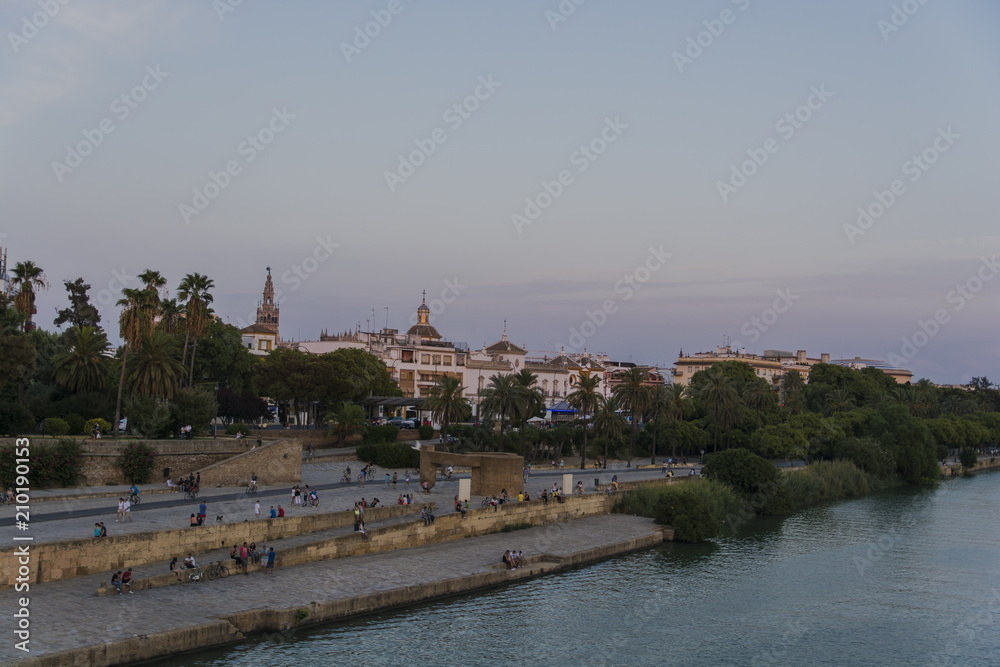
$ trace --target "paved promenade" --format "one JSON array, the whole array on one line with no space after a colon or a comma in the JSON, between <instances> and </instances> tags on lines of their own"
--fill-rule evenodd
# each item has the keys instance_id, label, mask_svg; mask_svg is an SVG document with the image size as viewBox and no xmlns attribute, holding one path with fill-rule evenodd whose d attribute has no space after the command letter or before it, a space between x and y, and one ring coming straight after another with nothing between
<instances>
[{"instance_id":1,"label":"paved promenade","mask_svg":"<svg viewBox=\"0 0 1000 667\"><path fill-rule=\"evenodd\" d=\"M94 596L103 574L31 586L31 656L205 624L224 614L262 608L282 609L355 597L359 595L491 571L506 548L522 549L527 556L540 553L563 556L658 533L651 520L621 515L607 515L507 533L501 533L421 547L314 563L276 571L273 576L261 573L139 591L134 594ZM25 657L12 647L13 618L5 613L0 629L7 640L0 647L0 660L5 663ZM0 608L15 609L18 595L12 590L0 591Z\"/></svg>"},{"instance_id":2,"label":"paved promenade","mask_svg":"<svg viewBox=\"0 0 1000 667\"><path fill-rule=\"evenodd\" d=\"M339 481L347 462L320 462L303 465L303 487L307 484L318 489L320 504L318 508L292 506L291 485L262 487L256 496L247 496L243 487L205 488L198 500L186 501L180 493L143 495L141 504L131 510L132 520L123 524L115 523L117 496L55 500L57 495L78 495L81 489L47 492L53 499L31 505L31 533L36 543L93 537L94 522L103 521L110 536L189 527L190 513L196 513L202 499L207 503L207 522L212 525L221 514L225 523L254 521L254 500L260 501L262 518L268 518L270 505L283 506L286 516L351 509L363 496L370 503L375 496L385 505L394 505L400 494L410 492L416 502L437 502L440 511L451 511L454 496L458 493L458 481L439 480L430 494L424 494L419 487L419 477L412 469L410 487L402 482L404 470L397 470L399 481L395 489L384 487L385 470L380 470L381 475L361 488L356 481L346 484ZM661 478L660 469L582 471L567 469L532 473L525 486L534 496L554 483L561 484L563 473L574 473L574 480L583 480L586 492L594 492L593 481L596 476L606 483L616 473L621 481ZM0 506L0 525L5 526L4 537L13 533L14 506ZM350 463L355 476L362 464ZM111 489L125 496L125 486ZM470 504L477 507L482 497L471 499ZM140 488L159 489L159 484Z\"/></svg>"}]
</instances>

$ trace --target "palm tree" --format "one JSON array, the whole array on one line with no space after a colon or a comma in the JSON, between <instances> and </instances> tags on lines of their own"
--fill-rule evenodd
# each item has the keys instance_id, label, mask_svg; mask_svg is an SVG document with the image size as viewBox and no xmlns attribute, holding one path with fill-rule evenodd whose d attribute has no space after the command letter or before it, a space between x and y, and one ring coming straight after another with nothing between
<instances>
[{"instance_id":1,"label":"palm tree","mask_svg":"<svg viewBox=\"0 0 1000 667\"><path fill-rule=\"evenodd\" d=\"M773 406L776 397L775 392L771 385L766 380L760 379L750 384L745 388L743 398L744 402L749 408L754 410L756 415L756 428L760 428L760 412Z\"/></svg>"},{"instance_id":2,"label":"palm tree","mask_svg":"<svg viewBox=\"0 0 1000 667\"><path fill-rule=\"evenodd\" d=\"M138 279L143 282L145 290L150 291L150 302L154 312L154 316L160 315L161 295L161 291L165 291L167 280L157 271L148 269L138 276Z\"/></svg>"},{"instance_id":3,"label":"palm tree","mask_svg":"<svg viewBox=\"0 0 1000 667\"><path fill-rule=\"evenodd\" d=\"M62 349L53 356L51 362L54 367L56 383L72 392L79 392L103 389L107 384L109 359L104 355L110 346L107 337L101 329L87 326L82 327L74 326L67 331L65 335L70 347Z\"/></svg>"},{"instance_id":4,"label":"palm tree","mask_svg":"<svg viewBox=\"0 0 1000 667\"><path fill-rule=\"evenodd\" d=\"M833 391L827 398L827 404L832 412L841 412L848 411L855 405L855 401L848 390L840 388Z\"/></svg>"},{"instance_id":5,"label":"palm tree","mask_svg":"<svg viewBox=\"0 0 1000 667\"><path fill-rule=\"evenodd\" d=\"M361 428L366 422L366 415L364 410L361 406L345 401L338 405L336 409L324 415L324 421L330 424L329 434L338 436L338 446L343 447L346 436Z\"/></svg>"},{"instance_id":6,"label":"palm tree","mask_svg":"<svg viewBox=\"0 0 1000 667\"><path fill-rule=\"evenodd\" d=\"M605 467L609 456L610 442L618 438L623 434L626 423L625 417L621 414L622 406L622 399L617 395L613 394L611 398L606 398L598 395L598 404L595 412L594 423L594 431L605 439Z\"/></svg>"},{"instance_id":7,"label":"palm tree","mask_svg":"<svg viewBox=\"0 0 1000 667\"><path fill-rule=\"evenodd\" d=\"M159 305L159 310L160 320L157 326L168 334L177 334L184 323L183 308L177 304L176 299L163 299Z\"/></svg>"},{"instance_id":8,"label":"palm tree","mask_svg":"<svg viewBox=\"0 0 1000 667\"><path fill-rule=\"evenodd\" d=\"M653 435L651 457L651 465L655 465L656 450L658 435L658 425L661 418L665 417L670 409L670 392L664 383L649 387L649 400L648 404L649 416L653 424Z\"/></svg>"},{"instance_id":9,"label":"palm tree","mask_svg":"<svg viewBox=\"0 0 1000 667\"><path fill-rule=\"evenodd\" d=\"M688 398L689 392L689 388L678 384L672 384L668 393L669 405L666 413L666 417L672 426L672 450L671 457L676 459L677 431L677 424L683 420L685 410L690 403Z\"/></svg>"},{"instance_id":10,"label":"palm tree","mask_svg":"<svg viewBox=\"0 0 1000 667\"><path fill-rule=\"evenodd\" d=\"M148 395L169 400L173 397L185 370L176 356L177 341L168 334L155 328L148 334L142 337L129 364L127 379L131 391L143 395Z\"/></svg>"},{"instance_id":11,"label":"palm tree","mask_svg":"<svg viewBox=\"0 0 1000 667\"><path fill-rule=\"evenodd\" d=\"M623 408L629 412L631 421L631 434L629 447L628 466L631 467L632 453L634 448L638 423L642 416L648 401L648 394L646 384L647 372L639 368L635 367L630 369L623 375L623 379L614 389L614 394L620 398Z\"/></svg>"},{"instance_id":12,"label":"palm tree","mask_svg":"<svg viewBox=\"0 0 1000 667\"><path fill-rule=\"evenodd\" d=\"M520 393L521 405L520 415L521 419L520 431L521 449L522 457L525 453L525 432L527 420L535 415L545 408L545 398L536 385L537 376L528 369L523 369L518 373L514 375L514 380Z\"/></svg>"},{"instance_id":13,"label":"palm tree","mask_svg":"<svg viewBox=\"0 0 1000 667\"><path fill-rule=\"evenodd\" d=\"M731 425L735 418L735 413L739 400L739 396L729 376L717 371L710 370L706 374L699 391L698 398L708 411L712 414L714 435L714 452L718 452L719 428Z\"/></svg>"},{"instance_id":14,"label":"palm tree","mask_svg":"<svg viewBox=\"0 0 1000 667\"><path fill-rule=\"evenodd\" d=\"M32 319L37 291L47 289L49 284L45 281L44 271L31 260L16 263L11 273L10 286L17 289L17 294L14 299L14 306L16 311L26 319L23 326L24 332L33 329Z\"/></svg>"},{"instance_id":15,"label":"palm tree","mask_svg":"<svg viewBox=\"0 0 1000 667\"><path fill-rule=\"evenodd\" d=\"M127 360L129 351L136 348L152 329L152 318L149 313L151 306L149 302L150 295L147 291L129 288L122 289L123 297L116 304L123 308L119 318L119 325L120 335L123 341L123 350L119 382L117 394L115 419L113 424L114 432L114 437L118 437L122 392L125 381Z\"/></svg>"},{"instance_id":16,"label":"palm tree","mask_svg":"<svg viewBox=\"0 0 1000 667\"><path fill-rule=\"evenodd\" d=\"M798 370L790 370L781 380L781 395L783 403L793 414L799 412L800 408L800 397L805 385L804 381Z\"/></svg>"},{"instance_id":17,"label":"palm tree","mask_svg":"<svg viewBox=\"0 0 1000 667\"><path fill-rule=\"evenodd\" d=\"M188 382L189 387L193 386L193 380L194 364L198 338L206 333L210 312L208 305L214 300L210 290L214 288L214 281L204 275L196 273L186 275L178 286L177 295L178 300L186 303L186 332L182 364L186 361L187 348L189 339L193 339Z\"/></svg>"},{"instance_id":18,"label":"palm tree","mask_svg":"<svg viewBox=\"0 0 1000 667\"><path fill-rule=\"evenodd\" d=\"M512 374L496 374L491 377L488 386L480 393L481 399L480 407L484 414L500 420L501 436L505 431L508 420L516 418L521 412L521 393L518 385L514 380Z\"/></svg>"},{"instance_id":19,"label":"palm tree","mask_svg":"<svg viewBox=\"0 0 1000 667\"><path fill-rule=\"evenodd\" d=\"M597 392L600 379L597 375L581 375L576 385L576 389L566 397L567 403L578 411L583 420L584 435L581 456L581 470L586 470L587 435L588 431L588 416L593 415L599 406L601 397ZM606 451L605 462L607 458Z\"/></svg>"},{"instance_id":20,"label":"palm tree","mask_svg":"<svg viewBox=\"0 0 1000 667\"><path fill-rule=\"evenodd\" d=\"M463 394L464 388L458 378L446 375L439 378L437 382L430 390L430 394L425 404L426 408L430 409L434 418L441 424L440 433L442 442L447 447L448 441L448 429L450 424L467 420L471 414L471 407Z\"/></svg>"}]
</instances>

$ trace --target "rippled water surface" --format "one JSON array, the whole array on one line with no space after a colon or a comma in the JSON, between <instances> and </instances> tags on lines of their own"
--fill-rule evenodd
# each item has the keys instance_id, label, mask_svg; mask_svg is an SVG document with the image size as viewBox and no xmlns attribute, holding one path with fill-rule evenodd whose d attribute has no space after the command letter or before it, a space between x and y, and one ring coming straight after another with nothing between
<instances>
[{"instance_id":1,"label":"rippled water surface","mask_svg":"<svg viewBox=\"0 0 1000 667\"><path fill-rule=\"evenodd\" d=\"M162 665L403 664L503 665L603 664L626 665L693 664L785 665L936 664L1000 664L1000 472L950 481L933 491L890 493L813 509L782 520L751 521L739 534L705 545L669 544L579 569L487 592L420 605L282 637L269 637L238 646L179 658Z\"/></svg>"}]
</instances>

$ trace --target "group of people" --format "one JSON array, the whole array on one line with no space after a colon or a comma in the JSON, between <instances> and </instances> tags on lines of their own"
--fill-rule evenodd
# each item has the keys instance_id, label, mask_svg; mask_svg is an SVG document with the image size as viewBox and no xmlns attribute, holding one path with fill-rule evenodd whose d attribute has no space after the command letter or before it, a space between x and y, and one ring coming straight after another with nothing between
<instances>
[{"instance_id":1,"label":"group of people","mask_svg":"<svg viewBox=\"0 0 1000 667\"><path fill-rule=\"evenodd\" d=\"M200 489L200 472L195 475L194 473L190 474L188 478L181 478L179 485L173 485L169 479L167 483L168 487L178 489L182 492L186 493L188 492L197 493Z\"/></svg>"},{"instance_id":2,"label":"group of people","mask_svg":"<svg viewBox=\"0 0 1000 667\"><path fill-rule=\"evenodd\" d=\"M121 595L124 587L131 595L133 592L131 588L133 577L131 568L127 568L124 572L120 570L113 574L111 580L111 584L116 588L119 595Z\"/></svg>"},{"instance_id":3,"label":"group of people","mask_svg":"<svg viewBox=\"0 0 1000 667\"><path fill-rule=\"evenodd\" d=\"M391 488L395 491L399 479L397 471L392 473L393 474L386 473L385 480L385 488L389 488L391 483ZM408 470L404 472L404 484L408 489L410 478Z\"/></svg>"},{"instance_id":4,"label":"group of people","mask_svg":"<svg viewBox=\"0 0 1000 667\"><path fill-rule=\"evenodd\" d=\"M132 521L131 510L131 500L127 497L119 497L118 506L115 522L118 523L124 523L126 519L130 522ZM137 491L133 491L132 493L137 495ZM136 489L135 485L133 485L132 489Z\"/></svg>"},{"instance_id":5,"label":"group of people","mask_svg":"<svg viewBox=\"0 0 1000 667\"><path fill-rule=\"evenodd\" d=\"M199 505L198 513L196 514L192 513L190 517L190 526L200 526L204 525L207 515L207 505L203 500ZM221 522L221 514L217 519Z\"/></svg>"},{"instance_id":6,"label":"group of people","mask_svg":"<svg viewBox=\"0 0 1000 667\"><path fill-rule=\"evenodd\" d=\"M241 547L234 544L229 557L234 561L237 572L241 567L244 574L247 574L248 565L251 563L260 563L263 558L267 559L265 563L265 573L269 574L273 571L274 553L273 547L269 549L263 545L259 551L254 541L248 543L244 541Z\"/></svg>"},{"instance_id":7,"label":"group of people","mask_svg":"<svg viewBox=\"0 0 1000 667\"><path fill-rule=\"evenodd\" d=\"M103 522L95 523L94 534L95 537L107 537L107 531L105 526Z\"/></svg>"},{"instance_id":8,"label":"group of people","mask_svg":"<svg viewBox=\"0 0 1000 667\"><path fill-rule=\"evenodd\" d=\"M364 498L359 502L354 502L354 512L355 517L354 531L361 533L363 539L367 539L368 535L364 523L363 517L367 504Z\"/></svg>"},{"instance_id":9,"label":"group of people","mask_svg":"<svg viewBox=\"0 0 1000 667\"><path fill-rule=\"evenodd\" d=\"M400 494L397 500L397 505L406 505L413 504L414 500L412 494Z\"/></svg>"},{"instance_id":10,"label":"group of people","mask_svg":"<svg viewBox=\"0 0 1000 667\"><path fill-rule=\"evenodd\" d=\"M511 570L516 569L525 565L524 557L521 551L506 550L502 558L502 562Z\"/></svg>"},{"instance_id":11,"label":"group of people","mask_svg":"<svg viewBox=\"0 0 1000 667\"><path fill-rule=\"evenodd\" d=\"M314 489L310 489L309 485L305 485L304 491L297 485L292 488L292 506L302 506L305 502L315 507L319 505L318 495Z\"/></svg>"}]
</instances>

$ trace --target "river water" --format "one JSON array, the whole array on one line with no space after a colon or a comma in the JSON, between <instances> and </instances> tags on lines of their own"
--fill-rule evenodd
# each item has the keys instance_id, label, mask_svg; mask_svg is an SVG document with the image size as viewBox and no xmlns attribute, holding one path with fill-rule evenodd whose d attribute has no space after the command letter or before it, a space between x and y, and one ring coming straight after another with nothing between
<instances>
[{"instance_id":1,"label":"river water","mask_svg":"<svg viewBox=\"0 0 1000 667\"><path fill-rule=\"evenodd\" d=\"M669 544L582 568L486 592L421 605L284 636L273 635L238 646L181 657L162 665L288 665L293 664L438 665L673 664L696 665L979 665L1000 664L1000 473L946 481L936 490L888 492L859 500L813 508L788 518L756 520L708 545Z\"/></svg>"}]
</instances>

